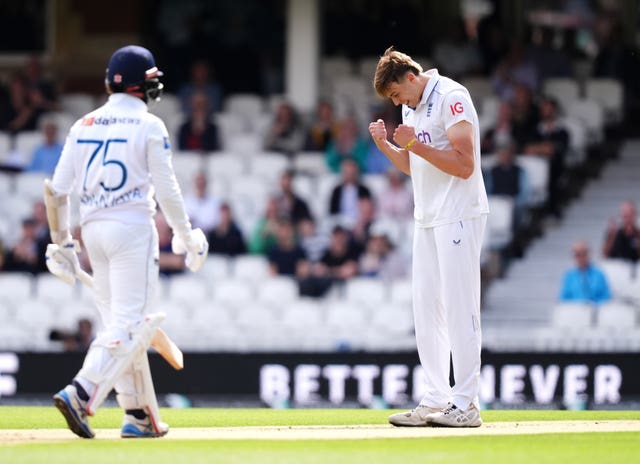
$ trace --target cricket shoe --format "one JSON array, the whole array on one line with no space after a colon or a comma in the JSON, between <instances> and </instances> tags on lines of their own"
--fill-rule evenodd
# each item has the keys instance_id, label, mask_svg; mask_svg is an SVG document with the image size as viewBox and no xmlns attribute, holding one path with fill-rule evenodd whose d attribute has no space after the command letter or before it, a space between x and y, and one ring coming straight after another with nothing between
<instances>
[{"instance_id":1,"label":"cricket shoe","mask_svg":"<svg viewBox=\"0 0 640 464\"><path fill-rule=\"evenodd\" d=\"M71 431L80 437L85 438L93 438L95 435L89 424L88 417L86 410L86 402L79 398L76 387L72 385L69 385L53 396L54 403L63 415Z\"/></svg>"},{"instance_id":2,"label":"cricket shoe","mask_svg":"<svg viewBox=\"0 0 640 464\"><path fill-rule=\"evenodd\" d=\"M441 408L434 408L419 404L416 408L406 412L394 414L388 417L389 423L395 426L404 427L425 427L430 426L427 420L427 415L438 412L442 410Z\"/></svg>"},{"instance_id":3,"label":"cricket shoe","mask_svg":"<svg viewBox=\"0 0 640 464\"><path fill-rule=\"evenodd\" d=\"M468 408L463 410L451 403L449 407L434 413L429 414L426 419L429 424L434 427L479 427L483 424L479 411L474 404L470 404Z\"/></svg>"},{"instance_id":4,"label":"cricket shoe","mask_svg":"<svg viewBox=\"0 0 640 464\"><path fill-rule=\"evenodd\" d=\"M169 430L168 424L161 422L158 423L158 431L154 426L150 416L146 415L145 419L139 419L130 414L125 414L121 431L121 438L156 438L161 437L167 434Z\"/></svg>"}]
</instances>

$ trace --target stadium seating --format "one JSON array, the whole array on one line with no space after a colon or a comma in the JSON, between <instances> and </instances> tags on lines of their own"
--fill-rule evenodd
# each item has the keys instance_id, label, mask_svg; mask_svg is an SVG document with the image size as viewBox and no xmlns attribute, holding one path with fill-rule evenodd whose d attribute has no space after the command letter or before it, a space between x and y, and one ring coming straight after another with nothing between
<instances>
[{"instance_id":1,"label":"stadium seating","mask_svg":"<svg viewBox=\"0 0 640 464\"><path fill-rule=\"evenodd\" d=\"M493 195L488 196L489 204L489 208L491 213L488 217L487 226L487 232L484 239L487 240L489 248L493 250L500 250L510 243L513 237L513 221L514 203L512 197Z\"/></svg>"},{"instance_id":2,"label":"stadium seating","mask_svg":"<svg viewBox=\"0 0 640 464\"><path fill-rule=\"evenodd\" d=\"M43 142L43 136L41 132L37 130L31 131L22 131L17 134L14 139L14 160L19 161L20 164L27 165L30 163L36 148Z\"/></svg>"},{"instance_id":3,"label":"stadium seating","mask_svg":"<svg viewBox=\"0 0 640 464\"><path fill-rule=\"evenodd\" d=\"M584 98L585 99L573 100L568 103L566 114L573 119L579 120L584 124L587 129L588 142L595 144L599 143L603 140L605 123L605 115L603 107L597 100Z\"/></svg>"},{"instance_id":4,"label":"stadium seating","mask_svg":"<svg viewBox=\"0 0 640 464\"><path fill-rule=\"evenodd\" d=\"M410 279L386 283L378 279L358 278L348 281L341 291L333 290L328 297L317 299L300 298L294 279L286 277L271 278L265 257L248 255L231 258L211 255L200 274L187 273L162 280L154 308L172 314L165 324L185 350L328 350L343 349L392 350L416 348L412 328ZM491 282L483 315L487 346L513 350L524 349L629 349L638 330L637 306L640 302L640 284L618 266L600 259L615 296L613 302L597 311L556 306L555 298L561 272L569 263L565 252L576 231L590 233L588 239L597 249L607 215L627 191L636 196L636 168L616 170L617 186L605 182L595 194L587 191L577 212L569 210L565 220L570 227L546 230L544 240L530 246L530 261L512 263L503 280ZM223 111L215 115L223 150L205 154L174 151L173 163L183 192L191 192L194 172L203 168L209 176L213 194L230 201L236 220L248 238L263 211L267 195L277 187L278 174L287 167L295 168L294 188L309 204L324 234L340 219L328 217L329 194L339 181L339 176L329 172L323 152L300 152L289 158L279 153L264 153L263 140L277 105L286 98L279 94L267 99L258 95L238 94L226 97ZM44 324L34 324L31 315L46 313L70 328L81 314L97 318L90 291L81 286L70 287L47 274L37 278L0 273L0 348L56 349L44 339ZM575 79L545 80L542 91L558 97L564 110L563 122L570 135L569 167L581 167L590 148L603 140L605 126L618 121L624 114L622 88L616 80L587 79L582 90ZM355 63L342 57L323 58L320 95L337 102L337 115L354 109L361 123L369 120L371 108L380 103L370 86L378 58L373 56ZM14 241L19 220L30 213L32 200L41 198L42 176L25 174L0 175L0 192L5 200L0 206L0 237L6 247ZM503 250L512 240L512 203L493 197L484 246ZM464 79L479 110L482 131L494 124L500 102L485 77ZM550 163L542 157L518 156L517 161L527 172L532 189L531 207L541 207L546 199ZM62 95L62 112L57 115L65 128L73 119L93 109L98 102L86 94ZM166 93L160 104L152 103L149 110L163 118L175 143L178 125L184 118L175 95ZM411 254L413 221L387 223L401 252ZM30 133L15 138L21 162L26 162L41 133ZM363 181L379 196L387 182L382 176L364 174ZM11 153L11 136L0 131L0 161ZM494 158L486 153L482 158L482 169L489 168ZM428 67L428 60L420 58L422 64ZM616 332L619 337L602 336ZM46 294L57 295L47 301Z\"/></svg>"},{"instance_id":5,"label":"stadium seating","mask_svg":"<svg viewBox=\"0 0 640 464\"><path fill-rule=\"evenodd\" d=\"M633 331L637 323L637 311L635 307L618 301L612 301L603 304L598 308L597 315L597 323L598 327L602 328L609 332L609 336L616 336L626 332Z\"/></svg>"},{"instance_id":6,"label":"stadium seating","mask_svg":"<svg viewBox=\"0 0 640 464\"><path fill-rule=\"evenodd\" d=\"M298 298L298 286L293 278L286 276L276 276L264 279L257 282L257 302L266 306L279 310L284 306L296 301Z\"/></svg>"},{"instance_id":7,"label":"stadium seating","mask_svg":"<svg viewBox=\"0 0 640 464\"><path fill-rule=\"evenodd\" d=\"M580 98L582 93L579 82L576 79L567 77L568 78L549 78L544 81L542 90L543 94L550 96L557 100L559 103L561 112L567 110L571 102Z\"/></svg>"},{"instance_id":8,"label":"stadium seating","mask_svg":"<svg viewBox=\"0 0 640 464\"><path fill-rule=\"evenodd\" d=\"M624 90L622 84L618 80L609 78L588 78L585 83L585 98L597 101L602 107L604 111L606 120L608 124L614 123L618 123L622 120L624 112Z\"/></svg>"},{"instance_id":9,"label":"stadium seating","mask_svg":"<svg viewBox=\"0 0 640 464\"><path fill-rule=\"evenodd\" d=\"M60 96L60 103L64 112L71 114L74 118L79 118L92 111L96 108L96 103L91 95L84 93L67 93Z\"/></svg>"},{"instance_id":10,"label":"stadium seating","mask_svg":"<svg viewBox=\"0 0 640 464\"><path fill-rule=\"evenodd\" d=\"M0 300L12 304L33 299L35 294L34 287L33 278L32 274L13 272L0 273Z\"/></svg>"},{"instance_id":11,"label":"stadium seating","mask_svg":"<svg viewBox=\"0 0 640 464\"><path fill-rule=\"evenodd\" d=\"M546 200L548 195L549 169L549 161L545 158L533 155L517 155L516 160L517 164L526 171L531 193L530 200L530 206L535 207L542 206Z\"/></svg>"},{"instance_id":12,"label":"stadium seating","mask_svg":"<svg viewBox=\"0 0 640 464\"><path fill-rule=\"evenodd\" d=\"M593 313L594 310L592 305L584 303L573 303L565 302L563 303L559 303L553 308L551 321L553 327L564 329L569 332L575 332L588 328L592 325Z\"/></svg>"}]
</instances>

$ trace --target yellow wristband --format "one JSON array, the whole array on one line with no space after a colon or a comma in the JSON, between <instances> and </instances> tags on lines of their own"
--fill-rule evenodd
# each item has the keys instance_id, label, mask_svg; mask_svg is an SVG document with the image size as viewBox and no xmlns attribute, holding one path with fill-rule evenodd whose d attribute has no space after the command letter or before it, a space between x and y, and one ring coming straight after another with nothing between
<instances>
[{"instance_id":1,"label":"yellow wristband","mask_svg":"<svg viewBox=\"0 0 640 464\"><path fill-rule=\"evenodd\" d=\"M409 150L412 145L417 141L417 138L415 137L409 141L405 146L404 149Z\"/></svg>"}]
</instances>

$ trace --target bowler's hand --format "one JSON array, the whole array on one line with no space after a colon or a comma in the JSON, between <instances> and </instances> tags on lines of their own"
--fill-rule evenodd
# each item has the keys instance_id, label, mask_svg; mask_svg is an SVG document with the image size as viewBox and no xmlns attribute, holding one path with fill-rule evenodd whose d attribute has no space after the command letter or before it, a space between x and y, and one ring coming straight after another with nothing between
<instances>
[{"instance_id":1,"label":"bowler's hand","mask_svg":"<svg viewBox=\"0 0 640 464\"><path fill-rule=\"evenodd\" d=\"M383 142L387 140L387 136L386 125L382 119L378 119L377 121L370 123L369 127L369 131L373 139L376 143Z\"/></svg>"},{"instance_id":2,"label":"bowler's hand","mask_svg":"<svg viewBox=\"0 0 640 464\"><path fill-rule=\"evenodd\" d=\"M393 135L393 139L396 144L404 148L412 139L416 137L414 127L404 124L400 124L395 130Z\"/></svg>"}]
</instances>

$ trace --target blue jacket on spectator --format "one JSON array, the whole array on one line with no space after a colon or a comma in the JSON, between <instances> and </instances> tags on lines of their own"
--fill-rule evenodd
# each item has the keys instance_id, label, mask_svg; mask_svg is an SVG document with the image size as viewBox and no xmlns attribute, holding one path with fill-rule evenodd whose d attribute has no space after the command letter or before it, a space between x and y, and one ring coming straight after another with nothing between
<instances>
[{"instance_id":1,"label":"blue jacket on spectator","mask_svg":"<svg viewBox=\"0 0 640 464\"><path fill-rule=\"evenodd\" d=\"M602 271L593 265L589 265L586 269L572 268L565 273L562 286L559 297L561 301L567 302L571 301L580 302L588 302L598 304L611 300L611 295L608 283L606 277Z\"/></svg>"}]
</instances>

